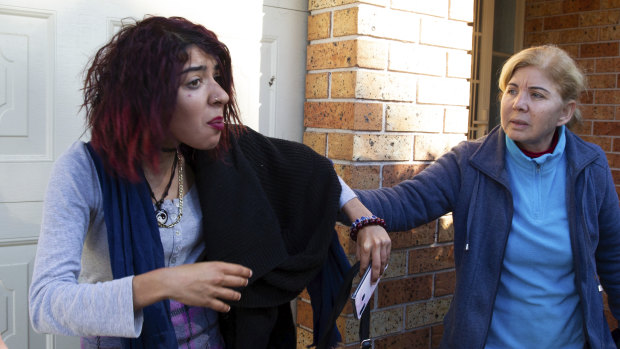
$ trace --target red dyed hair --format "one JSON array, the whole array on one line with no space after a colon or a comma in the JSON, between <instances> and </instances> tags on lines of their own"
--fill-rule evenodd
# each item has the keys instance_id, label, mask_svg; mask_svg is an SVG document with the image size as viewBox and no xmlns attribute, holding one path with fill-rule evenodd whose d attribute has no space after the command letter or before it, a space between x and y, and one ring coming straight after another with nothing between
<instances>
[{"instance_id":1,"label":"red dyed hair","mask_svg":"<svg viewBox=\"0 0 620 349\"><path fill-rule=\"evenodd\" d=\"M86 122L91 131L91 144L104 159L112 172L133 181L140 180L140 166L144 163L157 168L162 143L169 135L169 124L175 107L182 69L189 58L188 47L194 45L213 57L218 62L221 74L219 83L229 96L229 103L225 106L223 115L226 125L232 122L240 124L235 96L230 55L228 49L213 32L200 25L179 17L166 18L152 16L123 27L106 45L99 49L86 72L84 87L84 101L82 106L86 111ZM225 128L215 153L228 145L228 127Z\"/></svg>"}]
</instances>

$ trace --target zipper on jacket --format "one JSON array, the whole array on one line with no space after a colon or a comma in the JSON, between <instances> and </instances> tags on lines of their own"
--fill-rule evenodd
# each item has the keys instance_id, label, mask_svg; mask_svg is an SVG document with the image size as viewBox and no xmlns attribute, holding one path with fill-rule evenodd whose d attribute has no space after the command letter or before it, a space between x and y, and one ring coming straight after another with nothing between
<instances>
[{"instance_id":1,"label":"zipper on jacket","mask_svg":"<svg viewBox=\"0 0 620 349\"><path fill-rule=\"evenodd\" d=\"M569 224L569 234L571 241L571 248L573 256L573 267L575 275L576 286L576 290L579 296L581 312L583 319L583 331L584 339L587 345L590 345L589 334L585 309L585 298L581 287L582 281L582 276L579 270L579 262L577 258L576 235L577 225L581 224L585 233L589 235L583 211L581 214L581 221L574 220L574 226L571 228ZM568 201L569 217L576 214L576 197L575 188L577 181L577 177L586 170L583 169L571 177L571 173L567 173L567 178L572 178L572 182L570 186L567 187L567 198L572 201ZM584 253L586 257L584 262L588 265L588 250L592 249L589 245L589 236L584 236L584 242L587 246L584 246ZM597 280L598 287L599 291L602 287ZM580 201L583 203L583 196ZM585 195L585 191L581 195Z\"/></svg>"},{"instance_id":2,"label":"zipper on jacket","mask_svg":"<svg viewBox=\"0 0 620 349\"><path fill-rule=\"evenodd\" d=\"M504 235L506 236L503 245L504 246L501 257L500 268L500 273L497 278L497 281L494 288L493 296L493 300L490 305L489 314L490 314L484 335L484 340L481 349L485 347L488 337L489 332L491 325L493 315L493 311L495 304L496 300L501 277L501 271L503 264L504 259L508 240L511 228L511 224L507 225L508 232ZM512 194L509 187L504 186L509 195L508 194L509 199L508 201L509 205L508 210L512 213L510 217L510 222L512 222L512 218L514 213L514 203L513 199Z\"/></svg>"}]
</instances>

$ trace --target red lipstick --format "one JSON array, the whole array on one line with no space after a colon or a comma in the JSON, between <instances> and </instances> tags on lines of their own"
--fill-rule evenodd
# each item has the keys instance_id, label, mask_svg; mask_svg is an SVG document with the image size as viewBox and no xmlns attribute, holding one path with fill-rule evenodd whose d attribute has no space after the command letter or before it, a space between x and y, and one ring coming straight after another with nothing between
<instances>
[{"instance_id":1,"label":"red lipstick","mask_svg":"<svg viewBox=\"0 0 620 349\"><path fill-rule=\"evenodd\" d=\"M222 117L219 116L214 118L206 124L220 131L222 131L224 128L224 122L223 117Z\"/></svg>"}]
</instances>

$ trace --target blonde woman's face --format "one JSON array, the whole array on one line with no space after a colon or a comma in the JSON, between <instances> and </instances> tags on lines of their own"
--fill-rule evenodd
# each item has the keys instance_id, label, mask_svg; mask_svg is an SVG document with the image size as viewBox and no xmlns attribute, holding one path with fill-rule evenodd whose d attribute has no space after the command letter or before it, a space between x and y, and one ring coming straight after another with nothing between
<instances>
[{"instance_id":1,"label":"blonde woman's face","mask_svg":"<svg viewBox=\"0 0 620 349\"><path fill-rule=\"evenodd\" d=\"M532 66L516 69L508 83L501 99L501 124L508 137L523 149L533 152L543 152L550 147L556 127L566 124L571 119L577 103L573 100L565 102L562 99L557 85L546 76L539 68Z\"/></svg>"}]
</instances>

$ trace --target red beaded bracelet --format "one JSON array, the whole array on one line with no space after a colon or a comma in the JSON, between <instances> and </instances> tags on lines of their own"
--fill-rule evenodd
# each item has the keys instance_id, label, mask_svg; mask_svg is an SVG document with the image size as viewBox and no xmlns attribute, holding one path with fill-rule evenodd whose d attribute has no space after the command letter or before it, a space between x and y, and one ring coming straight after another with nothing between
<instances>
[{"instance_id":1,"label":"red beaded bracelet","mask_svg":"<svg viewBox=\"0 0 620 349\"><path fill-rule=\"evenodd\" d=\"M359 230L366 226L373 225L379 225L385 228L386 226L385 220L377 217L373 215L373 216L369 217L363 216L357 219L352 223L349 235L353 241L357 241L357 234Z\"/></svg>"}]
</instances>

